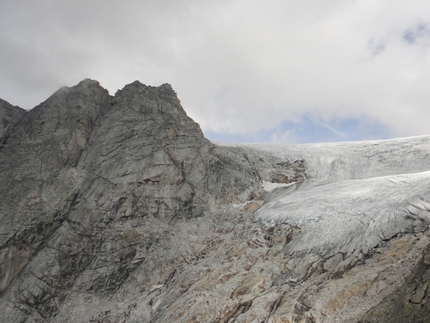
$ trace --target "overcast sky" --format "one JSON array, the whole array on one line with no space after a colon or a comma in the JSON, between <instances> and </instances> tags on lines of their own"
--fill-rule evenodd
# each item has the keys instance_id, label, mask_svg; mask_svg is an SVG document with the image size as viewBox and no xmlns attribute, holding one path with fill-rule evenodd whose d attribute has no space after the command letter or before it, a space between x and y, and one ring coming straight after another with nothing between
<instances>
[{"instance_id":1,"label":"overcast sky","mask_svg":"<svg viewBox=\"0 0 430 323\"><path fill-rule=\"evenodd\" d=\"M136 79L147 85L172 84L188 114L200 124L206 135L212 140L246 142L310 142L373 139L430 134L430 0L368 0L358 1L336 0L155 0L0 0L0 98L29 110L43 101L61 86L72 86L85 78L97 79L111 94Z\"/></svg>"}]
</instances>

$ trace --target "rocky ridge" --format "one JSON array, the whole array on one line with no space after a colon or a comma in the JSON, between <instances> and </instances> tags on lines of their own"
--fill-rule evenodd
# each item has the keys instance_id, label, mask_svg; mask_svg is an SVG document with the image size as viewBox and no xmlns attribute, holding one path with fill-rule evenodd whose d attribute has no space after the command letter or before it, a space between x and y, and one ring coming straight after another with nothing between
<instances>
[{"instance_id":1,"label":"rocky ridge","mask_svg":"<svg viewBox=\"0 0 430 323\"><path fill-rule=\"evenodd\" d=\"M429 318L426 303L428 272L429 177L430 165L430 137L394 141L305 146L216 145L205 139L198 124L188 118L170 84L153 87L135 81L112 96L94 80L85 80L72 88L64 87L29 112L0 101L0 117L4 119L0 135L0 170L2 203L0 207L0 309L2 322L286 322L373 322L391 311L391 304L403 309L404 322Z\"/></svg>"}]
</instances>

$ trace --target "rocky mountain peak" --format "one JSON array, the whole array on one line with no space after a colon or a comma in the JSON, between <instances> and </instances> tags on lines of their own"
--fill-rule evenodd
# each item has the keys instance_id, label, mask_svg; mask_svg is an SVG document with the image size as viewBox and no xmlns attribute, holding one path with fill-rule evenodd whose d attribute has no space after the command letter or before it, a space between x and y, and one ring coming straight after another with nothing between
<instances>
[{"instance_id":1,"label":"rocky mountain peak","mask_svg":"<svg viewBox=\"0 0 430 323\"><path fill-rule=\"evenodd\" d=\"M374 142L308 145L216 145L205 139L198 124L187 116L170 84L153 87L134 81L112 96L96 81L87 79L72 87L63 87L28 113L0 100L1 139L0 160L0 322L101 322L152 322L215 322L320 323L343 322L408 322L429 321L429 281L430 166L430 137Z\"/></svg>"},{"instance_id":2,"label":"rocky mountain peak","mask_svg":"<svg viewBox=\"0 0 430 323\"><path fill-rule=\"evenodd\" d=\"M155 255L150 247L154 244L175 250L179 253L185 252L184 246L176 245L178 237L169 227L176 222L213 214L218 206L233 201L242 202L260 194L262 190L257 172L248 161L236 160L228 149L217 147L204 138L199 126L187 116L171 86L166 84L158 87L147 86L137 82L127 85L113 97L95 81L87 79L70 88L61 88L44 102L24 115L5 140L0 156L1 195L0 218L0 295L11 300L0 304L5 317L12 321L33 317L53 320L69 292L76 288L91 294L114 295L148 256L154 259L141 267L143 274L141 283L145 285L162 278L150 278L155 268L161 268L160 276L172 269L162 264L166 257L172 261L178 254ZM118 261L109 260L115 253ZM109 282L105 282L106 274L110 276ZM51 269L58 273L51 276Z\"/></svg>"},{"instance_id":3,"label":"rocky mountain peak","mask_svg":"<svg viewBox=\"0 0 430 323\"><path fill-rule=\"evenodd\" d=\"M99 82L96 80L91 79L87 78L79 82L76 86L79 87L101 87Z\"/></svg>"},{"instance_id":4,"label":"rocky mountain peak","mask_svg":"<svg viewBox=\"0 0 430 323\"><path fill-rule=\"evenodd\" d=\"M114 98L114 103L126 102L127 107L146 114L161 113L166 113L174 115L179 114L186 116L186 114L181 105L176 93L170 85L166 84L156 87L145 85L138 81L136 81L127 85L122 89L117 91Z\"/></svg>"}]
</instances>

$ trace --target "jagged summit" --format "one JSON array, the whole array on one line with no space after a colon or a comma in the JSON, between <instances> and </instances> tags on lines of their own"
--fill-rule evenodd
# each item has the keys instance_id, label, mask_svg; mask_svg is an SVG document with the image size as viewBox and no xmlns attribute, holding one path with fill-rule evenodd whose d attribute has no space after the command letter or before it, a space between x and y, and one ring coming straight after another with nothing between
<instances>
[{"instance_id":1,"label":"jagged summit","mask_svg":"<svg viewBox=\"0 0 430 323\"><path fill-rule=\"evenodd\" d=\"M70 86L63 86L60 88L55 92L45 101L38 105L38 107L43 105L46 102L48 102L54 98L62 98L67 97L69 92L79 92L83 94L87 94L87 95L94 92L107 92L107 90L101 86L99 82L95 80L89 79L88 78L81 81L77 84L73 86L69 87Z\"/></svg>"},{"instance_id":2,"label":"jagged summit","mask_svg":"<svg viewBox=\"0 0 430 323\"><path fill-rule=\"evenodd\" d=\"M125 86L126 87L132 87L149 88L163 89L175 93L175 92L172 87L169 83L165 83L159 86L154 86L146 85L142 83L138 80L135 81Z\"/></svg>"},{"instance_id":3,"label":"jagged summit","mask_svg":"<svg viewBox=\"0 0 430 323\"><path fill-rule=\"evenodd\" d=\"M128 107L143 113L166 113L187 115L182 107L176 93L173 89L170 84L164 84L157 87L149 86L145 85L138 81L132 83L127 85L122 89L117 91L113 99L114 102L125 102L126 99Z\"/></svg>"},{"instance_id":4,"label":"jagged summit","mask_svg":"<svg viewBox=\"0 0 430 323\"><path fill-rule=\"evenodd\" d=\"M83 80L77 84L78 88L80 86L100 86L100 84L97 80L89 79L91 78L87 78Z\"/></svg>"},{"instance_id":5,"label":"jagged summit","mask_svg":"<svg viewBox=\"0 0 430 323\"><path fill-rule=\"evenodd\" d=\"M266 322L270 323L325 322L401 322L416 322L430 318L428 285L430 242L428 227L430 220L430 137L424 137L372 142L307 145L216 145L205 139L199 125L187 116L170 84L153 87L135 81L111 96L97 81L86 79L72 87L63 87L38 106L27 112L0 100L1 135L0 166L0 322L190 322ZM395 299L395 312L389 300ZM400 286L404 280L411 286Z\"/></svg>"}]
</instances>

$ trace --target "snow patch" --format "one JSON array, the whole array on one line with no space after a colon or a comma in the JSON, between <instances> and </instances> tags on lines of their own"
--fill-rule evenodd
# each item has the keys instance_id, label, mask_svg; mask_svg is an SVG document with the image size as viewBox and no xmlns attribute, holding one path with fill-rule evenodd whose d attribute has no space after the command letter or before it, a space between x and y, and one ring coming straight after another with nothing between
<instances>
[{"instance_id":1,"label":"snow patch","mask_svg":"<svg viewBox=\"0 0 430 323\"><path fill-rule=\"evenodd\" d=\"M285 187L289 187L297 183L287 183L289 184L283 183L274 183L263 181L263 189L268 192L270 192L278 188Z\"/></svg>"}]
</instances>

